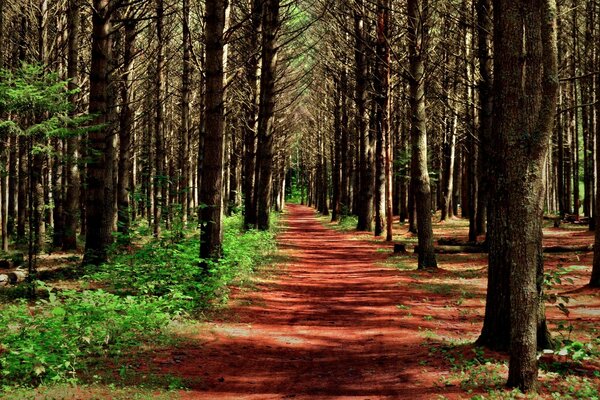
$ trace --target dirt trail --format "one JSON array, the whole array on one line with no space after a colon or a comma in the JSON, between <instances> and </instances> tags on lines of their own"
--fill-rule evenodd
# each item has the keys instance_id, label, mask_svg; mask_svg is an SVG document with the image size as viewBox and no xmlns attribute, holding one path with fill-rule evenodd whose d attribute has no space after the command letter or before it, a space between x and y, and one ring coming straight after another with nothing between
<instances>
[{"instance_id":1,"label":"dirt trail","mask_svg":"<svg viewBox=\"0 0 600 400\"><path fill-rule=\"evenodd\" d=\"M197 337L203 343L171 355L177 362L170 373L196 381L191 391L181 393L185 399L423 399L436 398L441 389L436 385L440 371L418 364L428 354L420 329L428 323L410 318L403 318L396 305L422 301L420 292L400 284L399 271L376 264L388 256L376 251L377 245L371 242L356 240L351 235L339 233L325 227L316 219L313 209L291 204L285 217L287 227L279 238L280 245L292 258L285 271L260 287L260 291L238 294L231 316L210 325L206 332ZM455 388L444 388L444 395L452 398Z\"/></svg>"}]
</instances>

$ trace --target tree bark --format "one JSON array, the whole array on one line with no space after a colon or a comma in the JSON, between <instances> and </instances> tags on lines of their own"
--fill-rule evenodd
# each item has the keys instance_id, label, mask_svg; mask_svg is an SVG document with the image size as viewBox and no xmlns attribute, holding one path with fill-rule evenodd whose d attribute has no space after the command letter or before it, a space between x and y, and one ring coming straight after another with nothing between
<instances>
[{"instance_id":1,"label":"tree bark","mask_svg":"<svg viewBox=\"0 0 600 400\"><path fill-rule=\"evenodd\" d=\"M408 31L410 74L409 82L410 88L412 158L411 168L411 180L413 185L417 215L418 244L420 249L418 263L418 269L437 268L437 262L434 250L431 211L431 190L428 169L425 97L425 70L424 59L427 49L427 19L428 7L427 0L408 0Z\"/></svg>"},{"instance_id":2,"label":"tree bark","mask_svg":"<svg viewBox=\"0 0 600 400\"><path fill-rule=\"evenodd\" d=\"M225 15L227 4L227 0L208 0L206 4L206 21L205 28L206 50L206 94L205 98L206 116L206 130L204 139L203 154L199 154L202 159L202 173L200 185L200 251L201 265L204 273L208 273L208 265L207 260L216 260L222 256L222 226L223 204L222 194L224 146L224 73L223 69L224 53L224 37Z\"/></svg>"},{"instance_id":3,"label":"tree bark","mask_svg":"<svg viewBox=\"0 0 600 400\"><path fill-rule=\"evenodd\" d=\"M510 310L508 314L510 353L508 385L526 391L535 389L537 378L537 365L536 352L540 333L538 327L546 326L540 314L541 308L543 274L542 225L544 194L542 175L555 113L558 78L556 42L556 8L554 0L539 0L519 5L509 0L494 0L494 95L494 143L497 155L493 161L495 165L489 234L490 258L488 285L488 302L491 296L508 297L509 301L501 305L504 311ZM510 289L498 293L492 285ZM486 304L486 315L489 310Z\"/></svg>"},{"instance_id":4,"label":"tree bark","mask_svg":"<svg viewBox=\"0 0 600 400\"><path fill-rule=\"evenodd\" d=\"M270 226L271 197L273 184L273 156L274 137L273 119L275 104L275 83L277 67L277 35L279 28L279 16L280 0L265 0L262 27L262 46L261 59L260 94L258 114L258 155L259 173L256 185L257 219L257 229L262 230L268 230Z\"/></svg>"},{"instance_id":5,"label":"tree bark","mask_svg":"<svg viewBox=\"0 0 600 400\"><path fill-rule=\"evenodd\" d=\"M121 87L121 99L122 103L120 116L118 176L117 201L118 213L118 231L122 236L123 244L131 242L129 237L131 220L131 205L130 198L132 189L131 184L132 180L133 160L133 131L134 117L133 102L134 62L133 57L135 52L136 30L136 22L132 19L127 19L124 23L125 29L125 33L123 65L123 81Z\"/></svg>"},{"instance_id":6,"label":"tree bark","mask_svg":"<svg viewBox=\"0 0 600 400\"><path fill-rule=\"evenodd\" d=\"M159 236L161 231L161 224L165 207L167 181L164 170L165 155L164 138L164 93L165 89L164 76L165 65L164 58L164 7L163 0L156 0L156 21L157 41L158 47L156 51L156 70L155 93L155 111L154 128L155 148L154 169L155 167L154 186L154 199L153 232L154 236Z\"/></svg>"},{"instance_id":7,"label":"tree bark","mask_svg":"<svg viewBox=\"0 0 600 400\"><path fill-rule=\"evenodd\" d=\"M354 21L355 49L355 74L356 86L355 90L356 114L356 126L359 145L359 191L357 208L358 216L357 231L373 231L373 201L375 184L374 177L374 156L370 138L372 134L369 129L367 121L367 99L368 67L366 57L365 11L364 0L355 0Z\"/></svg>"},{"instance_id":8,"label":"tree bark","mask_svg":"<svg viewBox=\"0 0 600 400\"><path fill-rule=\"evenodd\" d=\"M110 34L111 28L111 13L109 0L93 0L92 25L92 51L90 75L90 98L89 113L96 116L92 122L98 127L88 134L87 156L89 160L87 167L86 212L86 236L85 253L83 261L83 265L99 265L107 260L107 246L112 240L112 222L109 217L108 209L112 209L113 189L113 166L111 161L114 157L114 141L110 129L107 125L109 116L109 110L108 87L110 79L109 67L112 56L112 47Z\"/></svg>"},{"instance_id":9,"label":"tree bark","mask_svg":"<svg viewBox=\"0 0 600 400\"><path fill-rule=\"evenodd\" d=\"M181 208L181 214L182 222L186 224L190 211L191 196L190 179L191 172L190 165L190 127L191 123L190 118L191 78L190 80L192 66L191 61L192 44L190 30L190 0L182 0L182 16L183 22L182 26L183 34L182 90L181 111L181 126L179 142L179 169L180 173L179 182L179 192Z\"/></svg>"},{"instance_id":10,"label":"tree bark","mask_svg":"<svg viewBox=\"0 0 600 400\"><path fill-rule=\"evenodd\" d=\"M80 188L80 178L78 162L80 140L77 136L73 135L67 138L66 147L66 192L64 208L64 231L62 247L65 251L77 249L78 218L80 214L79 206ZM77 67L79 55L79 27L80 17L79 0L69 0L68 23L68 54L67 77L69 80L69 90L73 90L77 89L78 69ZM71 99L72 103L76 103L78 97L74 94Z\"/></svg>"}]
</instances>

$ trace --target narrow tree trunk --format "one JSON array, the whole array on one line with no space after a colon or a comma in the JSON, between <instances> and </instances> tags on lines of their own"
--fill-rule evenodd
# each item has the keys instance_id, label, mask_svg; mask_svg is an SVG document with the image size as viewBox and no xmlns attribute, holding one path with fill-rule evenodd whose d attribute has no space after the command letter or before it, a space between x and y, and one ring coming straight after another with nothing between
<instances>
[{"instance_id":1,"label":"narrow tree trunk","mask_svg":"<svg viewBox=\"0 0 600 400\"><path fill-rule=\"evenodd\" d=\"M123 61L123 82L121 86L121 99L122 103L120 116L118 176L117 201L118 213L118 231L122 236L123 243L128 243L130 240L129 236L131 220L130 199L132 189L131 184L131 180L133 169L133 125L134 121L133 100L134 64L133 57L135 52L136 26L135 20L127 19L124 24L125 28L124 54Z\"/></svg>"},{"instance_id":2,"label":"narrow tree trunk","mask_svg":"<svg viewBox=\"0 0 600 400\"><path fill-rule=\"evenodd\" d=\"M340 199L341 195L341 143L342 130L341 111L342 104L341 85L339 79L334 79L334 99L333 104L334 108L333 112L334 118L334 137L331 146L332 181L332 189L331 222L338 221L340 217L340 209L341 203Z\"/></svg>"},{"instance_id":3,"label":"narrow tree trunk","mask_svg":"<svg viewBox=\"0 0 600 400\"><path fill-rule=\"evenodd\" d=\"M365 43L366 37L364 0L355 0L354 20L355 48L355 78L356 82L355 97L356 106L357 110L356 115L356 127L360 150L359 169L360 178L358 207L358 219L357 230L362 231L369 231L373 230L373 214L374 178L374 156L370 138L372 135L367 123L367 91L368 69L366 57L366 48Z\"/></svg>"},{"instance_id":4,"label":"narrow tree trunk","mask_svg":"<svg viewBox=\"0 0 600 400\"><path fill-rule=\"evenodd\" d=\"M428 6L427 1L408 0L408 31L410 74L409 82L410 86L411 125L412 163L411 179L413 183L417 216L418 242L420 250L418 264L419 269L437 268L437 263L433 245L433 237L431 211L431 192L428 169L425 97L425 76L424 55L427 51L426 47L427 39L427 20Z\"/></svg>"},{"instance_id":5,"label":"narrow tree trunk","mask_svg":"<svg viewBox=\"0 0 600 400\"><path fill-rule=\"evenodd\" d=\"M163 24L164 14L164 7L163 0L156 0L156 20L157 42L158 47L156 53L155 110L154 131L155 145L155 156L154 160L155 164L154 189L154 203L153 230L154 236L159 236L161 231L161 224L166 201L165 190L167 185L167 181L164 170L165 152L164 143L164 93L165 89L164 80L164 28Z\"/></svg>"},{"instance_id":6,"label":"narrow tree trunk","mask_svg":"<svg viewBox=\"0 0 600 400\"><path fill-rule=\"evenodd\" d=\"M63 250L73 250L77 248L77 238L78 218L80 214L79 206L80 188L80 179L78 162L79 144L79 138L73 135L67 138L66 149L66 194L64 208L64 223ZM78 36L80 28L79 24L80 18L79 0L69 0L68 31L69 31L68 40L68 55L67 76L69 80L69 90L75 90L77 86L78 70L77 68L79 55L79 40ZM71 100L74 104L77 99L75 94Z\"/></svg>"},{"instance_id":7,"label":"narrow tree trunk","mask_svg":"<svg viewBox=\"0 0 600 400\"><path fill-rule=\"evenodd\" d=\"M180 172L179 185L179 192L181 208L181 214L182 222L186 224L190 211L190 161L190 109L191 87L190 77L191 73L191 56L192 46L189 21L190 21L190 0L182 0L182 11L183 49L182 76L181 124L179 143L179 168Z\"/></svg>"}]
</instances>

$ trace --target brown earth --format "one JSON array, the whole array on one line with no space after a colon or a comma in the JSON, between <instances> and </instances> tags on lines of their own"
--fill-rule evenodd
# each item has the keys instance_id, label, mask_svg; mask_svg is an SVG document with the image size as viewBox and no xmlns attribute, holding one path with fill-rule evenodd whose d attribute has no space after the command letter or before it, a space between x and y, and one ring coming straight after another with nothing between
<instances>
[{"instance_id":1,"label":"brown earth","mask_svg":"<svg viewBox=\"0 0 600 400\"><path fill-rule=\"evenodd\" d=\"M280 247L290 259L281 273L272 275L259 283L256 291L238 291L233 297L230 310L211 322L200 332L189 335L185 346L158 352L151 363L163 373L183 378L192 383L190 390L180 392L183 399L454 399L471 397L456 370L444 351L451 351L452 358L465 359L473 358L474 350L471 344L480 332L485 298L486 255L439 255L439 262L443 269L435 273L414 271L415 255L391 256L390 246L365 234L341 233L325 226L316 217L315 211L305 206L289 205L283 222L286 227L279 237ZM581 290L574 292L589 276L589 267L583 267L576 270L575 285L556 288L560 292L572 291L573 301L570 319L581 326L597 324L600 301L597 291ZM567 265L589 265L589 254L555 255L547 261L551 269L560 263ZM436 225L436 235L460 237L465 227ZM577 231L566 235L576 243L594 239L587 232ZM551 307L548 312L551 324L567 318ZM548 242L559 241L563 231L548 232ZM485 353L488 357L506 359L503 355ZM410 238L409 234L397 232L399 238ZM474 393L486 390L475 386ZM452 350L444 350L450 343Z\"/></svg>"}]
</instances>

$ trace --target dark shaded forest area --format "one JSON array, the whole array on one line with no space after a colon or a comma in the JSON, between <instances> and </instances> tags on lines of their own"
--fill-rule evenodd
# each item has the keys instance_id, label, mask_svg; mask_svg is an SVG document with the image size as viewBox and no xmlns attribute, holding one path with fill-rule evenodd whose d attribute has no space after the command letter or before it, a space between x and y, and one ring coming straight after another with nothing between
<instances>
[{"instance_id":1,"label":"dark shaded forest area","mask_svg":"<svg viewBox=\"0 0 600 400\"><path fill-rule=\"evenodd\" d=\"M600 3L589 0L0 0L0 397L11 398L272 398L597 398L600 381L600 195ZM261 346L285 333L285 346ZM405 377L385 375L406 366ZM263 383L263 388L245 386L248 381ZM230 374L247 377L230 384ZM415 371L430 368L427 379ZM281 368L279 381L267 382ZM236 342L241 329L247 342ZM177 362L182 370L163 366Z\"/></svg>"}]
</instances>

